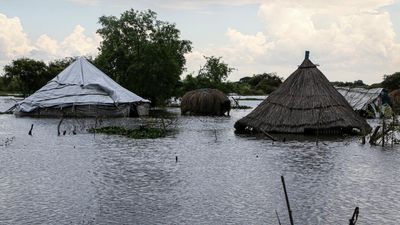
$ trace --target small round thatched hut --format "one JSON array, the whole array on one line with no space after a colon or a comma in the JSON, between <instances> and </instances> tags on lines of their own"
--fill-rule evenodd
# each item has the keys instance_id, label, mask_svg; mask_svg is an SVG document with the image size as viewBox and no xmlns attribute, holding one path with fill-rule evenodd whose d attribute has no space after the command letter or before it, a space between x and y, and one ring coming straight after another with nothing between
<instances>
[{"instance_id":1,"label":"small round thatched hut","mask_svg":"<svg viewBox=\"0 0 400 225\"><path fill-rule=\"evenodd\" d=\"M309 53L307 50L305 59L295 72L291 74L277 90L270 94L268 98L264 101L249 114L235 123L235 129L240 132L251 131L260 132L283 133L339 134L344 133L351 133L355 127L362 133L368 133L371 129L365 119L361 117L354 111L346 100L334 87L317 67L309 59Z\"/></svg>"},{"instance_id":2,"label":"small round thatched hut","mask_svg":"<svg viewBox=\"0 0 400 225\"><path fill-rule=\"evenodd\" d=\"M222 92L216 89L199 89L187 92L182 98L181 105L181 111L182 115L189 113L191 115L197 115L218 116L224 116L226 112L228 116L231 108L231 107L229 98Z\"/></svg>"},{"instance_id":3,"label":"small round thatched hut","mask_svg":"<svg viewBox=\"0 0 400 225\"><path fill-rule=\"evenodd\" d=\"M398 90L395 90L389 93L390 100L392 104L392 109L393 109L395 113L400 113L400 89L396 89Z\"/></svg>"}]
</instances>

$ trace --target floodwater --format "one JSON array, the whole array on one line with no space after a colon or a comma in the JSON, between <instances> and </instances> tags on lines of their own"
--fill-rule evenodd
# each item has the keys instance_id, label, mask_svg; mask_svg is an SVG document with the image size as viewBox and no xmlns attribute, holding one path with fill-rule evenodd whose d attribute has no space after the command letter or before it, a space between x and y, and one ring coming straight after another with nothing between
<instances>
[{"instance_id":1,"label":"floodwater","mask_svg":"<svg viewBox=\"0 0 400 225\"><path fill-rule=\"evenodd\" d=\"M58 119L16 118L12 115L0 115L0 224L278 224L275 209L279 214L282 224L289 224L280 176L284 174L295 224L347 224L356 206L360 207L360 216L357 224L400 224L400 148L361 146L357 138L348 138L324 140L317 147L314 138L307 138L300 141L274 142L261 137L250 137L234 135L233 123L251 110L233 110L230 117L217 118L211 117L180 117L174 122L175 132L166 138L151 140L133 140L126 137L88 134L85 130L96 123L93 119L80 120L66 119L61 126L61 131L66 131L66 135L57 136ZM132 125L145 122L140 119L114 119L101 122L103 125L110 124ZM32 123L34 126L31 136L27 135ZM71 134L75 128L77 135ZM175 113L179 110L169 109Z\"/></svg>"}]
</instances>

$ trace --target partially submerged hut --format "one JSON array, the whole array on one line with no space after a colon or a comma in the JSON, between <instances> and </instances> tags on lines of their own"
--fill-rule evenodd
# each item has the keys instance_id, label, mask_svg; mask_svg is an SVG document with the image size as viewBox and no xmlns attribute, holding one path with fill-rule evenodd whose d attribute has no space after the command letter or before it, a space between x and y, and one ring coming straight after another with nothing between
<instances>
[{"instance_id":1,"label":"partially submerged hut","mask_svg":"<svg viewBox=\"0 0 400 225\"><path fill-rule=\"evenodd\" d=\"M369 118L374 118L379 117L381 107L385 104L390 104L390 100L388 94L386 90L382 88L378 88L368 89L362 88L340 87L336 87L340 94L342 94L356 112L358 112L361 116Z\"/></svg>"},{"instance_id":2,"label":"partially submerged hut","mask_svg":"<svg viewBox=\"0 0 400 225\"><path fill-rule=\"evenodd\" d=\"M228 116L231 108L231 107L229 98L222 92L216 89L199 89L197 90L189 91L182 97L181 104L181 111L182 115L189 113L189 114L194 115L221 116L225 115L226 112Z\"/></svg>"},{"instance_id":3,"label":"partially submerged hut","mask_svg":"<svg viewBox=\"0 0 400 225\"><path fill-rule=\"evenodd\" d=\"M105 116L108 117L134 116L145 114L150 102L131 92L121 86L89 62L82 56L64 70L40 89L30 96L16 104L14 114L17 116L66 116L89 117Z\"/></svg>"},{"instance_id":4,"label":"partially submerged hut","mask_svg":"<svg viewBox=\"0 0 400 225\"><path fill-rule=\"evenodd\" d=\"M389 93L389 96L392 104L392 108L395 113L400 113L400 89L396 89L398 90L393 90L393 91Z\"/></svg>"},{"instance_id":5,"label":"partially submerged hut","mask_svg":"<svg viewBox=\"0 0 400 225\"><path fill-rule=\"evenodd\" d=\"M355 129L362 133L368 133L371 129L365 119L361 117L354 111L346 100L330 83L320 70L309 60L309 53L307 50L305 59L295 72L294 72L286 79L282 85L249 114L235 123L235 129L240 132L249 131L279 133L312 133L331 134L352 133Z\"/></svg>"}]
</instances>

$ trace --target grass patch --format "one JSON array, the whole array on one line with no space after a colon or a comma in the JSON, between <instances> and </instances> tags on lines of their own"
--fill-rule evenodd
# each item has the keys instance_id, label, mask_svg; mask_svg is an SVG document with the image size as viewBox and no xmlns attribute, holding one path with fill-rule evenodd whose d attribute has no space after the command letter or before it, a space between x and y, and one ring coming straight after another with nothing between
<instances>
[{"instance_id":1,"label":"grass patch","mask_svg":"<svg viewBox=\"0 0 400 225\"><path fill-rule=\"evenodd\" d=\"M111 126L107 126L109 127L93 128L87 130L91 133L102 133L112 135L121 135L126 136L130 138L137 139L152 139L161 138L166 136L166 132L163 129L159 128L153 128L141 127L137 129L128 129L121 127Z\"/></svg>"}]
</instances>

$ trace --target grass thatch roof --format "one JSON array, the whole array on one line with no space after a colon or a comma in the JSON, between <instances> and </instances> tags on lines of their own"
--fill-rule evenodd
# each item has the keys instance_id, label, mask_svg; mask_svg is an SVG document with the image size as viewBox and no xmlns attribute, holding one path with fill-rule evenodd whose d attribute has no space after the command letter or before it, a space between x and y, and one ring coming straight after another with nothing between
<instances>
[{"instance_id":1,"label":"grass thatch roof","mask_svg":"<svg viewBox=\"0 0 400 225\"><path fill-rule=\"evenodd\" d=\"M194 90L186 93L182 98L181 105L181 113L184 114L189 113L192 115L202 115L217 116L221 116L230 111L230 101L228 97L222 92L216 89L197 89L199 90Z\"/></svg>"},{"instance_id":2,"label":"grass thatch roof","mask_svg":"<svg viewBox=\"0 0 400 225\"><path fill-rule=\"evenodd\" d=\"M395 90L389 93L389 95L392 105L393 110L397 113L399 113L400 111L400 89L396 89L398 90Z\"/></svg>"},{"instance_id":3,"label":"grass thatch roof","mask_svg":"<svg viewBox=\"0 0 400 225\"><path fill-rule=\"evenodd\" d=\"M347 132L355 128L359 129L363 133L368 133L371 129L367 122L354 111L346 100L333 86L318 68L308 58L308 52L306 52L306 58L294 73L287 78L284 83L256 108L249 114L235 123L236 130L241 131L248 129L259 131L282 133L305 133L319 131L323 133L330 133Z\"/></svg>"}]
</instances>

